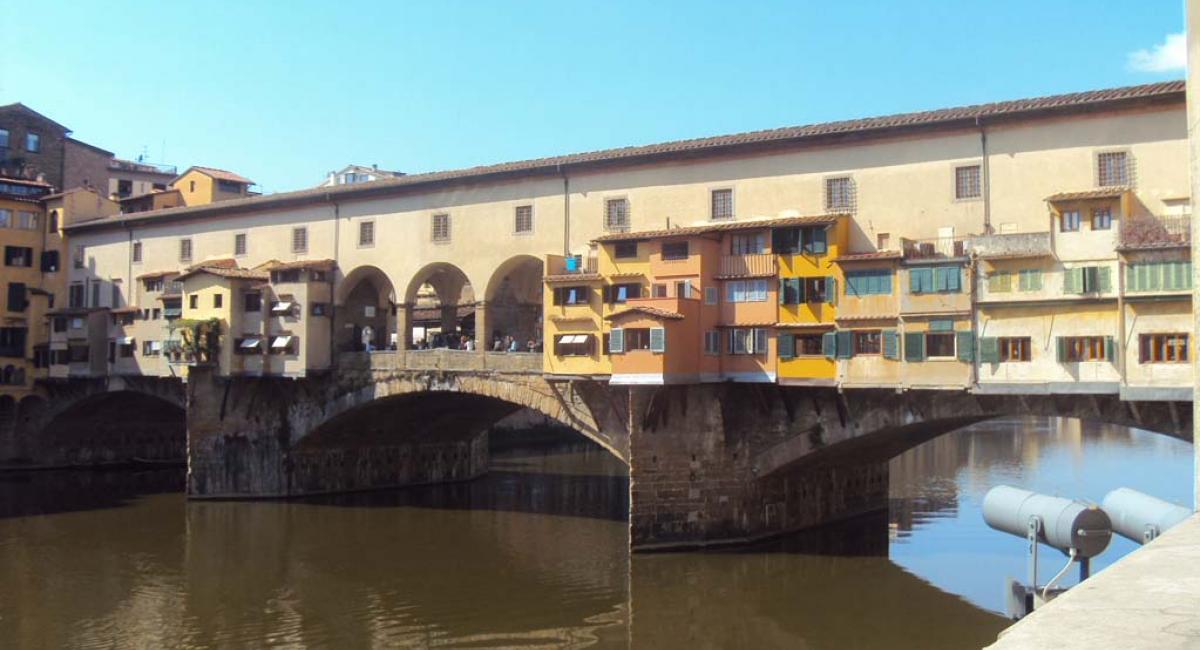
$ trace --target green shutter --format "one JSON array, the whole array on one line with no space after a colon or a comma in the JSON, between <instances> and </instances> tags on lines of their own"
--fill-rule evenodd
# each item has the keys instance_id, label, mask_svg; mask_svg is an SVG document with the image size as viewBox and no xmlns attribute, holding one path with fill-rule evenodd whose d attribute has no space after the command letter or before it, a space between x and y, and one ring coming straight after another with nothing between
<instances>
[{"instance_id":1,"label":"green shutter","mask_svg":"<svg viewBox=\"0 0 1200 650\"><path fill-rule=\"evenodd\" d=\"M1057 361L1060 363L1066 362L1067 356L1067 339L1064 337L1056 337L1057 357Z\"/></svg>"},{"instance_id":2,"label":"green shutter","mask_svg":"<svg viewBox=\"0 0 1200 650\"><path fill-rule=\"evenodd\" d=\"M1184 262L1180 262L1180 272L1182 275L1182 280L1180 284L1181 289L1192 289L1192 264L1189 260Z\"/></svg>"},{"instance_id":3,"label":"green shutter","mask_svg":"<svg viewBox=\"0 0 1200 650\"><path fill-rule=\"evenodd\" d=\"M956 333L956 348L958 360L965 362L970 362L974 360L974 348L975 336L973 331L960 331Z\"/></svg>"},{"instance_id":4,"label":"green shutter","mask_svg":"<svg viewBox=\"0 0 1200 650\"><path fill-rule=\"evenodd\" d=\"M942 267L943 271L946 276L947 291L955 293L961 292L962 288L962 268L955 266L950 267Z\"/></svg>"},{"instance_id":5,"label":"green shutter","mask_svg":"<svg viewBox=\"0 0 1200 650\"><path fill-rule=\"evenodd\" d=\"M1117 360L1116 353L1116 346L1114 337L1108 335L1105 339L1105 356L1107 361L1114 362Z\"/></svg>"},{"instance_id":6,"label":"green shutter","mask_svg":"<svg viewBox=\"0 0 1200 650\"><path fill-rule=\"evenodd\" d=\"M989 275L988 282L988 291L994 293L1000 293L1012 291L1012 273L1005 271L995 271Z\"/></svg>"},{"instance_id":7,"label":"green shutter","mask_svg":"<svg viewBox=\"0 0 1200 650\"><path fill-rule=\"evenodd\" d=\"M836 345L837 347L837 357L840 359L847 359L853 357L853 344L852 339L853 333L850 331L836 331L837 339Z\"/></svg>"},{"instance_id":8,"label":"green shutter","mask_svg":"<svg viewBox=\"0 0 1200 650\"><path fill-rule=\"evenodd\" d=\"M998 339L994 337L979 337L979 358L982 363L999 363L999 352Z\"/></svg>"},{"instance_id":9,"label":"green shutter","mask_svg":"<svg viewBox=\"0 0 1200 650\"><path fill-rule=\"evenodd\" d=\"M826 300L827 304L836 304L837 300L837 278L835 277L829 276L825 278Z\"/></svg>"},{"instance_id":10,"label":"green shutter","mask_svg":"<svg viewBox=\"0 0 1200 650\"><path fill-rule=\"evenodd\" d=\"M1178 288L1178 284L1176 280L1176 262L1165 262L1160 265L1162 272L1162 286L1164 290L1174 290Z\"/></svg>"},{"instance_id":11,"label":"green shutter","mask_svg":"<svg viewBox=\"0 0 1200 650\"><path fill-rule=\"evenodd\" d=\"M1020 282L1019 287L1021 291L1039 291L1042 287L1042 271L1039 269L1024 269L1020 271Z\"/></svg>"},{"instance_id":12,"label":"green shutter","mask_svg":"<svg viewBox=\"0 0 1200 650\"><path fill-rule=\"evenodd\" d=\"M795 300L796 300L795 304L804 304L807 298L805 288L805 284L803 278L796 278L792 279L794 290Z\"/></svg>"},{"instance_id":13,"label":"green shutter","mask_svg":"<svg viewBox=\"0 0 1200 650\"><path fill-rule=\"evenodd\" d=\"M904 357L906 361L923 361L925 357L925 334L922 332L909 332L904 334Z\"/></svg>"},{"instance_id":14,"label":"green shutter","mask_svg":"<svg viewBox=\"0 0 1200 650\"><path fill-rule=\"evenodd\" d=\"M1082 268L1071 268L1069 269L1064 269L1063 276L1063 289L1064 293L1073 294L1077 294L1082 292Z\"/></svg>"},{"instance_id":15,"label":"green shutter","mask_svg":"<svg viewBox=\"0 0 1200 650\"><path fill-rule=\"evenodd\" d=\"M931 270L927 268L915 268L909 270L910 288L910 293L915 294L926 293L932 285L931 276Z\"/></svg>"},{"instance_id":16,"label":"green shutter","mask_svg":"<svg viewBox=\"0 0 1200 650\"><path fill-rule=\"evenodd\" d=\"M883 348L883 356L887 359L899 359L899 340L898 333L894 330L885 330L882 332Z\"/></svg>"},{"instance_id":17,"label":"green shutter","mask_svg":"<svg viewBox=\"0 0 1200 650\"><path fill-rule=\"evenodd\" d=\"M1133 264L1127 267L1126 276L1127 274L1127 291L1132 292L1137 292L1141 290L1141 283L1140 279L1141 269L1141 264Z\"/></svg>"},{"instance_id":18,"label":"green shutter","mask_svg":"<svg viewBox=\"0 0 1200 650\"><path fill-rule=\"evenodd\" d=\"M954 321L951 319L939 319L930 321L929 328L930 331L939 331L941 332L954 331Z\"/></svg>"},{"instance_id":19,"label":"green shutter","mask_svg":"<svg viewBox=\"0 0 1200 650\"><path fill-rule=\"evenodd\" d=\"M1108 293L1112 291L1111 272L1111 267L1105 266L1096 268L1097 274L1097 290L1101 293Z\"/></svg>"},{"instance_id":20,"label":"green shutter","mask_svg":"<svg viewBox=\"0 0 1200 650\"><path fill-rule=\"evenodd\" d=\"M795 355L795 337L792 333L781 332L777 334L777 345L779 358L784 359L792 359Z\"/></svg>"},{"instance_id":21,"label":"green shutter","mask_svg":"<svg viewBox=\"0 0 1200 650\"><path fill-rule=\"evenodd\" d=\"M836 332L830 331L832 332L827 332L822 335L822 355L831 359L837 357L837 341Z\"/></svg>"},{"instance_id":22,"label":"green shutter","mask_svg":"<svg viewBox=\"0 0 1200 650\"><path fill-rule=\"evenodd\" d=\"M610 331L609 349L610 353L618 354L623 352L623 335L624 333L622 328L615 328Z\"/></svg>"},{"instance_id":23,"label":"green shutter","mask_svg":"<svg viewBox=\"0 0 1200 650\"><path fill-rule=\"evenodd\" d=\"M649 333L649 340L650 350L653 352L665 352L665 328L650 328Z\"/></svg>"}]
</instances>

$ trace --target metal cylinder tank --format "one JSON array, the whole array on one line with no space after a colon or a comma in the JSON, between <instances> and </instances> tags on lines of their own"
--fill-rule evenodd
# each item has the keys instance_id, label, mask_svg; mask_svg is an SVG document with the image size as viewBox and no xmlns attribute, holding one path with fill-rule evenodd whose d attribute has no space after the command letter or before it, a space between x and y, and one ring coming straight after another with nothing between
<instances>
[{"instance_id":1,"label":"metal cylinder tank","mask_svg":"<svg viewBox=\"0 0 1200 650\"><path fill-rule=\"evenodd\" d=\"M1119 488L1108 493L1103 500L1102 508L1109 515L1115 531L1125 537L1139 543L1147 542L1147 532L1151 539L1191 516L1193 512L1186 508L1128 488Z\"/></svg>"},{"instance_id":2,"label":"metal cylinder tank","mask_svg":"<svg viewBox=\"0 0 1200 650\"><path fill-rule=\"evenodd\" d=\"M991 527L1021 537L1027 537L1030 519L1035 516L1041 520L1039 541L1065 552L1074 547L1079 558L1090 558L1104 551L1111 540L1112 525L1107 514L1095 506L1069 499L1045 495L1009 486L997 486L988 491L982 505L984 521Z\"/></svg>"}]
</instances>

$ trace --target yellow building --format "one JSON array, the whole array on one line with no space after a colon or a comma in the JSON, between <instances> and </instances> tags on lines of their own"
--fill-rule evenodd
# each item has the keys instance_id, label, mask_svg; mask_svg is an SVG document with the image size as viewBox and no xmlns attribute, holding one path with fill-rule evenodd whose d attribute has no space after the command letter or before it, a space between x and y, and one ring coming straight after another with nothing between
<instances>
[{"instance_id":1,"label":"yellow building","mask_svg":"<svg viewBox=\"0 0 1200 650\"><path fill-rule=\"evenodd\" d=\"M190 206L202 205L227 200L245 198L252 195L248 188L255 183L249 179L232 172L213 168L194 166L186 170L172 181L171 189L179 192L183 205ZM152 205L149 209L158 209L166 206ZM169 192L163 196L172 196Z\"/></svg>"},{"instance_id":2,"label":"yellow building","mask_svg":"<svg viewBox=\"0 0 1200 650\"><path fill-rule=\"evenodd\" d=\"M243 321L245 312L235 301L256 286L267 282L271 276L265 271L238 268L233 260L219 260L194 267L176 278L182 285L182 317L174 326L190 331L184 335L184 354L190 362L215 363L221 375L240 374L243 364L243 357L248 354L261 354L268 349L260 336L249 343L243 340L248 326ZM261 326L253 331L261 332Z\"/></svg>"},{"instance_id":3,"label":"yellow building","mask_svg":"<svg viewBox=\"0 0 1200 650\"><path fill-rule=\"evenodd\" d=\"M53 306L54 292L64 275L61 268L61 239L56 225L47 223L41 201L52 190L48 184L34 181L0 178L0 248L4 252L3 272L0 276L4 291L4 301L0 308L0 400L6 403L2 411L10 412L15 403L31 392L34 380L42 375L48 366L47 342L50 338L44 314Z\"/></svg>"},{"instance_id":4,"label":"yellow building","mask_svg":"<svg viewBox=\"0 0 1200 650\"><path fill-rule=\"evenodd\" d=\"M778 259L779 291L779 315L777 324L778 382L785 385L832 385L836 384L837 362L824 351L823 339L835 329L838 310L839 292L846 286L841 266L834 262L845 249L850 215L830 215L826 217L811 217L808 224L773 228L771 238L771 253Z\"/></svg>"}]
</instances>

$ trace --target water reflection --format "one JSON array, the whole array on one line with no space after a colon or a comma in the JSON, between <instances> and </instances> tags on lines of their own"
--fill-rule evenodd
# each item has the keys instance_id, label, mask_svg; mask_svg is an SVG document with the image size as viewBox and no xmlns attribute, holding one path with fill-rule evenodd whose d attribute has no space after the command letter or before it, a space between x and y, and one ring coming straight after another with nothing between
<instances>
[{"instance_id":1,"label":"water reflection","mask_svg":"<svg viewBox=\"0 0 1200 650\"><path fill-rule=\"evenodd\" d=\"M470 483L286 502L185 503L178 471L127 473L44 473L0 480L0 638L6 647L293 647L500 646L686 648L767 647L844 648L956 648L984 646L1003 628L1001 588L1005 574L1023 575L1024 543L983 527L977 504L988 486L1002 482L1099 500L1109 488L1125 484L1169 499L1187 495L1191 446L1151 434L1049 421L991 423L946 436L894 460L892 512L754 548L723 552L628 556L628 479L621 464L601 450L574 445L501 452L489 477Z\"/></svg>"}]
</instances>

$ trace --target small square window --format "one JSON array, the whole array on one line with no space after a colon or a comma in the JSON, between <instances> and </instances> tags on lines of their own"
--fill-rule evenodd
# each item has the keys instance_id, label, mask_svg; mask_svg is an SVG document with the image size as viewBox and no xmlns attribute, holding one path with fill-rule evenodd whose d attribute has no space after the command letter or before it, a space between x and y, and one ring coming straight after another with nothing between
<instances>
[{"instance_id":1,"label":"small square window","mask_svg":"<svg viewBox=\"0 0 1200 650\"><path fill-rule=\"evenodd\" d=\"M1097 154L1097 184L1102 187L1125 186L1129 185L1129 173L1127 156L1125 152L1106 152Z\"/></svg>"},{"instance_id":2,"label":"small square window","mask_svg":"<svg viewBox=\"0 0 1200 650\"><path fill-rule=\"evenodd\" d=\"M733 219L733 198L731 189L720 189L711 191L711 220L728 220Z\"/></svg>"},{"instance_id":3,"label":"small square window","mask_svg":"<svg viewBox=\"0 0 1200 650\"><path fill-rule=\"evenodd\" d=\"M307 251L307 227L297 227L292 229L292 253L303 253Z\"/></svg>"},{"instance_id":4,"label":"small square window","mask_svg":"<svg viewBox=\"0 0 1200 650\"><path fill-rule=\"evenodd\" d=\"M682 242L667 242L662 244L661 253L662 260L686 260L689 255L689 249L687 240Z\"/></svg>"},{"instance_id":5,"label":"small square window","mask_svg":"<svg viewBox=\"0 0 1200 650\"><path fill-rule=\"evenodd\" d=\"M40 134L32 132L27 132L26 137L25 150L31 153L35 153L40 152Z\"/></svg>"},{"instance_id":6,"label":"small square window","mask_svg":"<svg viewBox=\"0 0 1200 650\"><path fill-rule=\"evenodd\" d=\"M515 219L514 228L514 233L531 233L533 230L533 222L532 205L516 206L514 218Z\"/></svg>"},{"instance_id":7,"label":"small square window","mask_svg":"<svg viewBox=\"0 0 1200 650\"><path fill-rule=\"evenodd\" d=\"M374 245L375 241L375 221L363 221L359 223L359 241L358 243L360 247L369 247Z\"/></svg>"},{"instance_id":8,"label":"small square window","mask_svg":"<svg viewBox=\"0 0 1200 650\"><path fill-rule=\"evenodd\" d=\"M213 294L213 308L221 308L223 305L223 294Z\"/></svg>"},{"instance_id":9,"label":"small square window","mask_svg":"<svg viewBox=\"0 0 1200 650\"><path fill-rule=\"evenodd\" d=\"M1092 211L1091 230L1107 230L1111 229L1112 221L1111 209L1106 208L1097 209Z\"/></svg>"},{"instance_id":10,"label":"small square window","mask_svg":"<svg viewBox=\"0 0 1200 650\"><path fill-rule=\"evenodd\" d=\"M623 232L628 231L630 226L629 207L627 199L621 198L607 199L605 202L605 220L604 224L606 231Z\"/></svg>"},{"instance_id":11,"label":"small square window","mask_svg":"<svg viewBox=\"0 0 1200 650\"><path fill-rule=\"evenodd\" d=\"M825 185L825 207L827 211L852 212L855 206L855 194L853 180L849 177L826 178Z\"/></svg>"},{"instance_id":12,"label":"small square window","mask_svg":"<svg viewBox=\"0 0 1200 650\"><path fill-rule=\"evenodd\" d=\"M982 194L981 181L981 169L980 165L964 166L956 167L955 172L955 195L956 199L967 199L980 198Z\"/></svg>"},{"instance_id":13,"label":"small square window","mask_svg":"<svg viewBox=\"0 0 1200 650\"><path fill-rule=\"evenodd\" d=\"M637 242L617 242L614 246L614 259L633 259L637 257L637 252L638 246Z\"/></svg>"},{"instance_id":14,"label":"small square window","mask_svg":"<svg viewBox=\"0 0 1200 650\"><path fill-rule=\"evenodd\" d=\"M1061 214L1060 232L1074 232L1079 231L1081 218L1079 211L1072 210L1070 211L1066 211Z\"/></svg>"}]
</instances>

